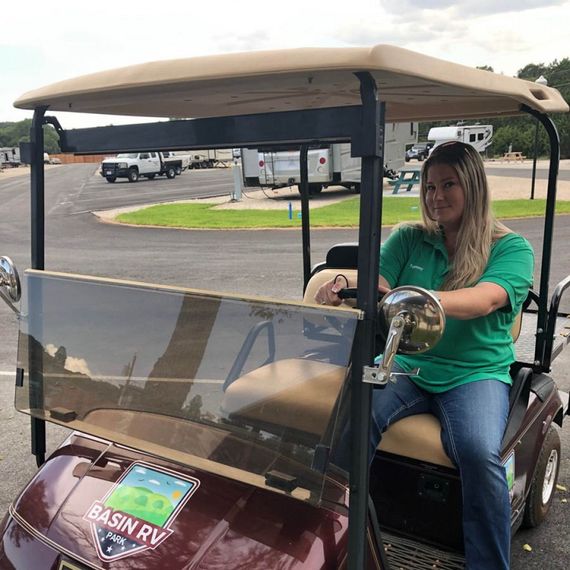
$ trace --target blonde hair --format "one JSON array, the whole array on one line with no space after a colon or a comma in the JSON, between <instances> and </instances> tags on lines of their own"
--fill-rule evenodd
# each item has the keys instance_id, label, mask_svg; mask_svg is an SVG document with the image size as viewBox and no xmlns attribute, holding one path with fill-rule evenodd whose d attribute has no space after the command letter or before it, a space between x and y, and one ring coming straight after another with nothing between
<instances>
[{"instance_id":1,"label":"blonde hair","mask_svg":"<svg viewBox=\"0 0 570 570\"><path fill-rule=\"evenodd\" d=\"M442 286L441 290L455 290L474 284L483 273L487 265L492 243L512 231L496 220L491 210L489 190L483 162L478 152L470 145L459 142L450 142L436 147L423 165L420 186L420 200L423 223L419 225L430 234L442 233L443 229L430 217L426 202L426 187L429 168L437 164L449 165L455 170L460 183L464 191L464 212L458 234L454 259Z\"/></svg>"}]
</instances>

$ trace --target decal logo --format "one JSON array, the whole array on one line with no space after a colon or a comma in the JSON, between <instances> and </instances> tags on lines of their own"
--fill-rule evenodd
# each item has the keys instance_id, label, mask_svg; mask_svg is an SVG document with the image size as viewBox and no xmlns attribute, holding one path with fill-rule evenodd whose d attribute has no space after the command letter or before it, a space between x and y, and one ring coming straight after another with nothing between
<instances>
[{"instance_id":1,"label":"decal logo","mask_svg":"<svg viewBox=\"0 0 570 570\"><path fill-rule=\"evenodd\" d=\"M102 561L110 561L157 547L173 533L170 526L180 511L199 486L199 480L143 463L133 463L103 498L94 502L83 518L90 523L98 556Z\"/></svg>"}]
</instances>

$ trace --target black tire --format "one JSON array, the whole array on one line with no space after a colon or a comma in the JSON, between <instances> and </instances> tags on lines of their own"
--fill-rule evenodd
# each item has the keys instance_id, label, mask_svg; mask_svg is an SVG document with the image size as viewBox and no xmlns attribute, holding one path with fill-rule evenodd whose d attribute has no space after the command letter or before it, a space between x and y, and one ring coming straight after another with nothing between
<instances>
[{"instance_id":1,"label":"black tire","mask_svg":"<svg viewBox=\"0 0 570 570\"><path fill-rule=\"evenodd\" d=\"M547 433L542 446L526 503L523 521L522 525L526 528L534 528L541 524L546 517L552 503L555 492L558 476L560 464L560 455L561 447L559 434L556 428L551 425Z\"/></svg>"},{"instance_id":2,"label":"black tire","mask_svg":"<svg viewBox=\"0 0 570 570\"><path fill-rule=\"evenodd\" d=\"M154 180L154 179L156 175L154 174L149 174L145 176L147 177L146 178L150 180Z\"/></svg>"},{"instance_id":3,"label":"black tire","mask_svg":"<svg viewBox=\"0 0 570 570\"><path fill-rule=\"evenodd\" d=\"M107 175L106 179L108 183L114 183L116 181L116 177L108 176Z\"/></svg>"},{"instance_id":4,"label":"black tire","mask_svg":"<svg viewBox=\"0 0 570 570\"><path fill-rule=\"evenodd\" d=\"M173 167L169 167L166 172L166 176L168 179L172 179L175 178L176 174L175 170Z\"/></svg>"},{"instance_id":5,"label":"black tire","mask_svg":"<svg viewBox=\"0 0 570 570\"><path fill-rule=\"evenodd\" d=\"M175 173L178 177L182 172L182 167L180 166L176 166L175 169Z\"/></svg>"},{"instance_id":6,"label":"black tire","mask_svg":"<svg viewBox=\"0 0 570 570\"><path fill-rule=\"evenodd\" d=\"M131 168L128 173L128 178L129 182L134 183L136 183L139 179L139 173L137 169L135 168Z\"/></svg>"},{"instance_id":7,"label":"black tire","mask_svg":"<svg viewBox=\"0 0 570 570\"><path fill-rule=\"evenodd\" d=\"M357 194L360 194L361 188L361 187L360 183L355 183L352 187L353 191Z\"/></svg>"},{"instance_id":8,"label":"black tire","mask_svg":"<svg viewBox=\"0 0 570 570\"><path fill-rule=\"evenodd\" d=\"M309 196L314 196L322 192L323 188L323 184L309 184L309 189L308 187L309 192Z\"/></svg>"}]
</instances>

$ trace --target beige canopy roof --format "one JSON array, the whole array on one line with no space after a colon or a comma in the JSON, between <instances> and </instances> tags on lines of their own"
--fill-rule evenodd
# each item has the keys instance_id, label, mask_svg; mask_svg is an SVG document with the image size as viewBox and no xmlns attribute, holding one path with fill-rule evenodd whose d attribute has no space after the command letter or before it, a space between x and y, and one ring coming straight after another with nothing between
<instances>
[{"instance_id":1,"label":"beige canopy roof","mask_svg":"<svg viewBox=\"0 0 570 570\"><path fill-rule=\"evenodd\" d=\"M557 90L530 82L467 67L388 45L380 45L369 48L310 48L230 54L154 62L96 73L56 83L23 95L15 103L16 107L26 109L46 106L51 110L138 116L193 118L239 115L267 112L331 107L360 104L359 84L354 72L369 71L376 80L380 99L387 103L387 122L486 117L519 114L521 103L542 112L568 112L569 108Z\"/></svg>"}]
</instances>

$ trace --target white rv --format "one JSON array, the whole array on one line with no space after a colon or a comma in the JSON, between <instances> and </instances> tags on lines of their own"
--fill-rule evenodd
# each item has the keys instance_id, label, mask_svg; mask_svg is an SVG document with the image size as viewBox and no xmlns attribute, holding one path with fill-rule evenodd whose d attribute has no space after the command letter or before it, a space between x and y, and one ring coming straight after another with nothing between
<instances>
[{"instance_id":1,"label":"white rv","mask_svg":"<svg viewBox=\"0 0 570 570\"><path fill-rule=\"evenodd\" d=\"M0 150L0 167L7 167L5 166L14 167L18 167L21 163L19 147L2 147Z\"/></svg>"},{"instance_id":2,"label":"white rv","mask_svg":"<svg viewBox=\"0 0 570 570\"><path fill-rule=\"evenodd\" d=\"M350 143L335 144L318 149L310 149L308 155L308 174L310 195L318 193L324 188L331 185L345 186L360 191L360 158L353 158L350 153ZM300 184L300 156L298 151L261 152L257 149L242 149L241 154L244 186L263 186L274 188ZM418 123L387 123L385 131L384 162L384 175L392 177L404 166L406 147L418 141Z\"/></svg>"},{"instance_id":3,"label":"white rv","mask_svg":"<svg viewBox=\"0 0 570 570\"><path fill-rule=\"evenodd\" d=\"M455 126L437 127L430 128L427 139L434 142L432 150L441 144L452 141L460 141L471 145L480 152L484 152L487 147L491 144L493 133L493 125L482 125L478 124L472 125L467 125L459 124Z\"/></svg>"}]
</instances>

